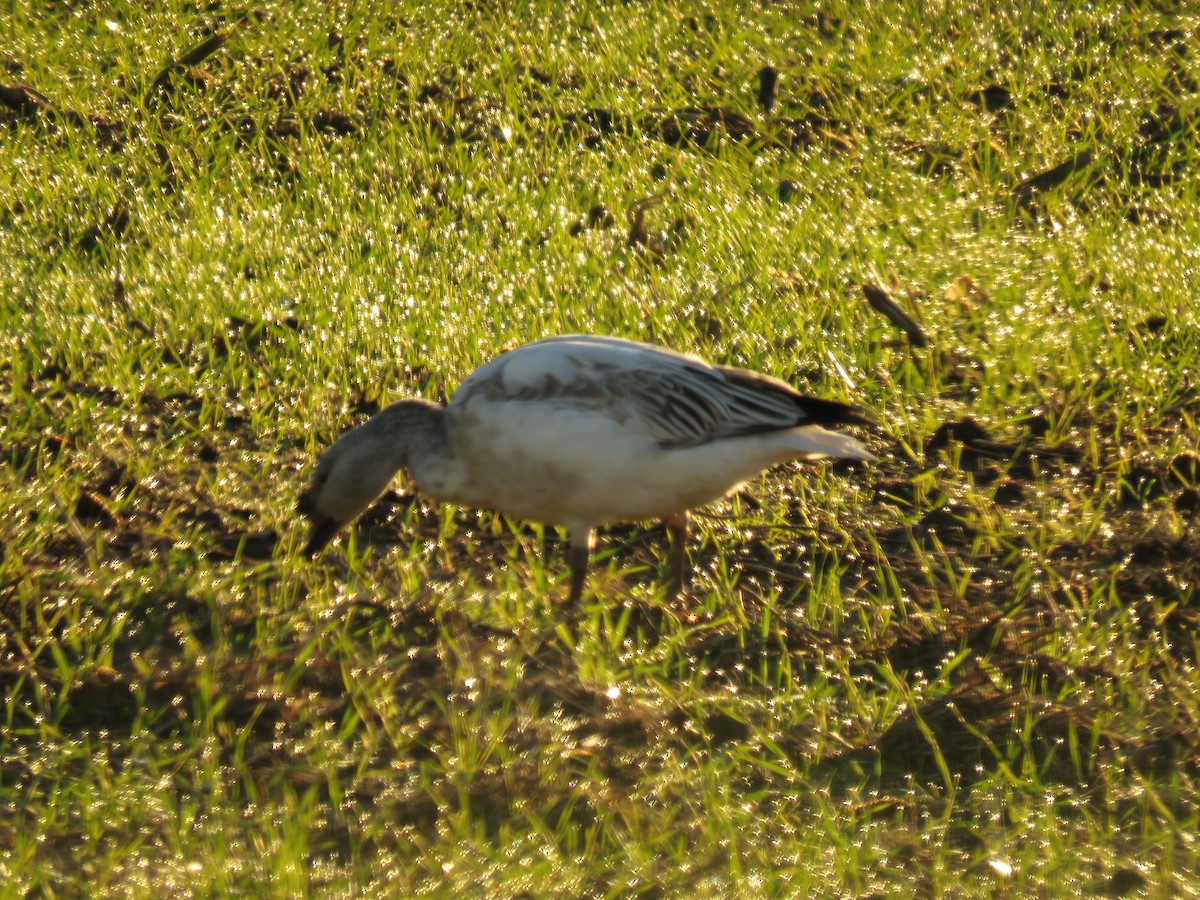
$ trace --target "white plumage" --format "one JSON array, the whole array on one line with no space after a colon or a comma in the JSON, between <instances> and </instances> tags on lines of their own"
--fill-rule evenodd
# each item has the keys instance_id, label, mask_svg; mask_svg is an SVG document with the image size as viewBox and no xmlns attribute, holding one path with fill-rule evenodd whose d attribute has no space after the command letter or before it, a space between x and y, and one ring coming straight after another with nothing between
<instances>
[{"instance_id":1,"label":"white plumage","mask_svg":"<svg viewBox=\"0 0 1200 900\"><path fill-rule=\"evenodd\" d=\"M506 353L469 375L446 407L417 399L392 404L336 441L320 458L310 485L301 496L300 509L313 525L305 552L315 554L344 526L380 496L400 469L406 469L419 491L438 501L497 510L514 517L567 527L572 574L571 601L579 601L595 527L620 521L664 519L676 536L671 555L671 590L682 585L687 510L720 498L769 466L788 460L835 456L869 461L875 459L858 440L821 426L870 423L850 406L804 396L782 381L742 369L724 367L647 344L610 337L564 336L545 339Z\"/></svg>"}]
</instances>

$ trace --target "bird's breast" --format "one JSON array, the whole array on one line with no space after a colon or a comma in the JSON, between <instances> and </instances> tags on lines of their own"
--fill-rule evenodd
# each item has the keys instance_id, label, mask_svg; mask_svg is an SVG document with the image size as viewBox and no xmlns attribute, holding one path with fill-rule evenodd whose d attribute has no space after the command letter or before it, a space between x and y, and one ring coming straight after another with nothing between
<instances>
[{"instance_id":1,"label":"bird's breast","mask_svg":"<svg viewBox=\"0 0 1200 900\"><path fill-rule=\"evenodd\" d=\"M584 522L592 525L666 517L720 497L768 463L753 452L754 441L725 441L689 448L664 448L652 437L600 412L537 402L504 401L469 405L452 416L448 428L449 459L437 465L412 464L418 487L433 497L460 505L495 509L518 518L557 524Z\"/></svg>"}]
</instances>

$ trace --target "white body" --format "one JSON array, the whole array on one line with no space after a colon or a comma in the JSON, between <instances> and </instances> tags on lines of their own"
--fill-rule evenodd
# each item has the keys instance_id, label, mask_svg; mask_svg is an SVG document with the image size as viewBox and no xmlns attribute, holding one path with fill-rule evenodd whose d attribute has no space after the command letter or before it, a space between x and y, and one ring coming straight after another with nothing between
<instances>
[{"instance_id":1,"label":"white body","mask_svg":"<svg viewBox=\"0 0 1200 900\"><path fill-rule=\"evenodd\" d=\"M553 337L507 353L475 371L458 390L446 408L446 436L453 455L448 459L408 461L417 489L447 503L504 511L510 516L569 527L572 536L603 524L669 517L724 496L774 463L831 455L872 458L858 441L814 425L717 439L696 433L694 446L663 446L665 430L652 398L612 390L615 377L633 375L644 379L694 377L695 371L719 372L707 362L644 344L602 337Z\"/></svg>"},{"instance_id":2,"label":"white body","mask_svg":"<svg viewBox=\"0 0 1200 900\"><path fill-rule=\"evenodd\" d=\"M545 339L510 352L479 368L465 381L444 410L418 400L395 404L339 440L323 457L306 498L314 523L323 518L337 529L381 494L398 468L407 468L418 490L432 498L469 507L496 509L517 518L567 526L572 544L589 546L595 526L628 520L665 519L721 497L766 468L787 460L834 456L868 460L875 459L858 440L804 421L863 421L848 407L800 396L790 386L762 375L723 367L657 347L614 338L575 336Z\"/></svg>"}]
</instances>

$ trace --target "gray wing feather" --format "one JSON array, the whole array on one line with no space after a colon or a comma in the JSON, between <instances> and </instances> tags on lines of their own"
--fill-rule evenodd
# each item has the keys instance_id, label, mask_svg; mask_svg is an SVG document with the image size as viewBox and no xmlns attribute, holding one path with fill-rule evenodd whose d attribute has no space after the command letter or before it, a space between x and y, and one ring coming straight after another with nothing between
<instances>
[{"instance_id":1,"label":"gray wing feather","mask_svg":"<svg viewBox=\"0 0 1200 900\"><path fill-rule=\"evenodd\" d=\"M465 380L451 404L462 408L480 400L548 404L603 415L668 447L694 446L728 437L780 430L807 424L867 423L849 405L806 397L784 382L756 372L711 364L662 349L615 339L568 337L547 339L503 355Z\"/></svg>"},{"instance_id":2,"label":"gray wing feather","mask_svg":"<svg viewBox=\"0 0 1200 900\"><path fill-rule=\"evenodd\" d=\"M696 366L674 368L653 373L625 373L610 382L611 389L634 410L643 429L652 434L665 446L693 446L722 438L795 427L804 417L796 401L800 397L791 392L785 393L772 380L741 381L730 378L728 370Z\"/></svg>"},{"instance_id":3,"label":"gray wing feather","mask_svg":"<svg viewBox=\"0 0 1200 900\"><path fill-rule=\"evenodd\" d=\"M761 376L730 378L743 373L671 358L665 366L654 360L639 368L613 366L583 358L574 360L573 372L567 377L561 366L536 378L525 377L513 385L501 377L473 380L469 391L461 391L455 402L467 405L477 396L491 400L545 403L600 413L669 447L694 446L725 437L795 427L805 415L797 403L799 395L780 382Z\"/></svg>"}]
</instances>

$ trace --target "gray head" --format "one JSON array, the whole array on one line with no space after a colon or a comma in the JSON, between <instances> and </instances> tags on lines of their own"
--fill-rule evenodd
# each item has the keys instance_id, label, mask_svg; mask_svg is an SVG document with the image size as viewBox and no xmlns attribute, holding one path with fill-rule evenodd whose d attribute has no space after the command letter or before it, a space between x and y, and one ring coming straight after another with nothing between
<instances>
[{"instance_id":1,"label":"gray head","mask_svg":"<svg viewBox=\"0 0 1200 900\"><path fill-rule=\"evenodd\" d=\"M310 530L304 553L311 557L326 546L339 530L365 510L386 491L395 474L408 463L410 452L415 446L424 446L442 436L441 406L427 401L413 400L391 404L361 425L345 433L320 456L308 486L298 497L297 511L310 522Z\"/></svg>"}]
</instances>

